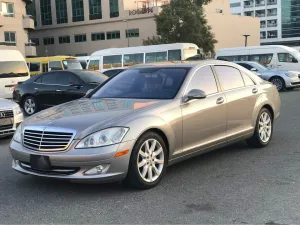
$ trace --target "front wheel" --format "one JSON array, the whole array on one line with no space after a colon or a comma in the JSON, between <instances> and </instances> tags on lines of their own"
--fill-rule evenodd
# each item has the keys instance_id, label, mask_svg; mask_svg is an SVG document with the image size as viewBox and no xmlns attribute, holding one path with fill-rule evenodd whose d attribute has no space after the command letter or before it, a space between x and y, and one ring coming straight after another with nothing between
<instances>
[{"instance_id":1,"label":"front wheel","mask_svg":"<svg viewBox=\"0 0 300 225\"><path fill-rule=\"evenodd\" d=\"M272 77L270 81L275 85L278 91L283 91L285 88L285 81L280 77Z\"/></svg>"},{"instance_id":2,"label":"front wheel","mask_svg":"<svg viewBox=\"0 0 300 225\"><path fill-rule=\"evenodd\" d=\"M131 186L142 189L148 189L153 187L157 185L161 180L166 169L167 159L167 149L163 139L158 134L153 132L149 132L141 136L142 137L138 140L133 149L131 155L127 177L125 179L125 184L129 184Z\"/></svg>"},{"instance_id":3,"label":"front wheel","mask_svg":"<svg viewBox=\"0 0 300 225\"><path fill-rule=\"evenodd\" d=\"M273 131L273 121L272 116L269 110L265 108L262 108L260 112L257 119L256 124L255 130L253 136L247 140L246 139L247 144L254 147L261 148L267 146L270 142L272 137Z\"/></svg>"},{"instance_id":4,"label":"front wheel","mask_svg":"<svg viewBox=\"0 0 300 225\"><path fill-rule=\"evenodd\" d=\"M37 112L38 108L36 100L33 96L29 96L27 97L23 100L23 102L22 107L24 111L27 116L30 116Z\"/></svg>"}]
</instances>

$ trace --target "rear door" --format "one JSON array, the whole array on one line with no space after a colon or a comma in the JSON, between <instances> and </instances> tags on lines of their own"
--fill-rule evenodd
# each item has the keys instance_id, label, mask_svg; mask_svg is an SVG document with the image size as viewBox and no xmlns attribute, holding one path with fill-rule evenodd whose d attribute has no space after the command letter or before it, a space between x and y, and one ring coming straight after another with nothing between
<instances>
[{"instance_id":1,"label":"rear door","mask_svg":"<svg viewBox=\"0 0 300 225\"><path fill-rule=\"evenodd\" d=\"M242 73L241 71L236 68L223 65L225 66L214 66L216 71L227 101L227 127L226 131L228 139L232 139L244 134L251 132L254 127L253 121L254 109L256 102L260 92L259 87L257 87L247 74Z\"/></svg>"},{"instance_id":2,"label":"rear door","mask_svg":"<svg viewBox=\"0 0 300 225\"><path fill-rule=\"evenodd\" d=\"M61 88L61 92L59 93L57 93L57 97L60 99L60 103L68 102L82 97L85 95L85 91L83 89L83 85L82 81L77 78L73 73L69 72L60 72L58 78L58 82Z\"/></svg>"}]
</instances>

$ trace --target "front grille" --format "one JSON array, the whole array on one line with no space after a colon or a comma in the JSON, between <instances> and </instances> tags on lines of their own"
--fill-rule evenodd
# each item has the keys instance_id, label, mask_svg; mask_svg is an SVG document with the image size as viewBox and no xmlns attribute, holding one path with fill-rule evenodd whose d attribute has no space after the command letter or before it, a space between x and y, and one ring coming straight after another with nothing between
<instances>
[{"instance_id":1,"label":"front grille","mask_svg":"<svg viewBox=\"0 0 300 225\"><path fill-rule=\"evenodd\" d=\"M0 111L0 119L9 118L13 118L14 116L14 114L12 110L7 110L3 111Z\"/></svg>"},{"instance_id":2,"label":"front grille","mask_svg":"<svg viewBox=\"0 0 300 225\"><path fill-rule=\"evenodd\" d=\"M29 163L21 162L18 164L25 170L37 173L49 175L71 175L79 171L80 168L76 167L59 167L53 166L52 165L51 170L39 170L32 168L30 164Z\"/></svg>"},{"instance_id":3,"label":"front grille","mask_svg":"<svg viewBox=\"0 0 300 225\"><path fill-rule=\"evenodd\" d=\"M0 131L8 130L13 128L13 124L8 124L10 125L1 125L0 127Z\"/></svg>"},{"instance_id":4,"label":"front grille","mask_svg":"<svg viewBox=\"0 0 300 225\"><path fill-rule=\"evenodd\" d=\"M61 132L53 131L29 129L25 129L23 137L23 145L28 148L32 150L39 151L62 151L67 149L72 140L74 133L68 132Z\"/></svg>"}]
</instances>

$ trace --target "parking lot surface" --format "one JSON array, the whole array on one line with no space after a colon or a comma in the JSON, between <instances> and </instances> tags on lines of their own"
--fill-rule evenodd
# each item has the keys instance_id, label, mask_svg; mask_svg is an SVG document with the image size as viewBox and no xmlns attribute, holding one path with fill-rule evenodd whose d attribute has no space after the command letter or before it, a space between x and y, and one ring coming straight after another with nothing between
<instances>
[{"instance_id":1,"label":"parking lot surface","mask_svg":"<svg viewBox=\"0 0 300 225\"><path fill-rule=\"evenodd\" d=\"M77 184L56 180L43 179L19 174L11 169L11 158L8 147L10 139L0 140L0 223L70 223L74 224L91 223L150 223L163 224L167 223L238 224L254 223L265 224L287 224L300 222L300 140L299 136L300 126L300 89L281 93L282 106L280 118L275 123L273 140L267 148L261 149L252 149L242 142L183 162L169 167L163 180L156 188L143 191L125 188L120 183L106 184Z\"/></svg>"}]
</instances>

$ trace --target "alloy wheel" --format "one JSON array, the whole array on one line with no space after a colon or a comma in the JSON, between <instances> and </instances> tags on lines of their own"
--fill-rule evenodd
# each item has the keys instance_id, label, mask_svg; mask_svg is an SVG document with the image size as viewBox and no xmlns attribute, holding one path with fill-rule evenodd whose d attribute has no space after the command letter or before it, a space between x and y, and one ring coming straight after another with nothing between
<instances>
[{"instance_id":1,"label":"alloy wheel","mask_svg":"<svg viewBox=\"0 0 300 225\"><path fill-rule=\"evenodd\" d=\"M28 115L30 115L34 113L36 109L36 105L33 99L29 98L25 100L24 105L24 109Z\"/></svg>"},{"instance_id":2,"label":"alloy wheel","mask_svg":"<svg viewBox=\"0 0 300 225\"><path fill-rule=\"evenodd\" d=\"M163 170L164 166L164 153L163 149L161 145L157 140L153 139L149 139L144 142L139 150L138 155L137 165L140 177L145 181L148 182L153 182L159 178Z\"/></svg>"},{"instance_id":3,"label":"alloy wheel","mask_svg":"<svg viewBox=\"0 0 300 225\"><path fill-rule=\"evenodd\" d=\"M263 112L260 117L259 120L259 136L262 142L266 143L270 140L272 132L272 121L270 116L267 112Z\"/></svg>"},{"instance_id":4,"label":"alloy wheel","mask_svg":"<svg viewBox=\"0 0 300 225\"><path fill-rule=\"evenodd\" d=\"M272 83L276 86L277 90L282 90L283 86L283 85L282 81L278 78L276 78L272 80Z\"/></svg>"}]
</instances>

